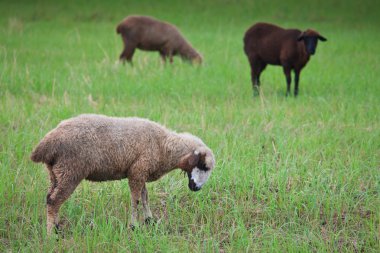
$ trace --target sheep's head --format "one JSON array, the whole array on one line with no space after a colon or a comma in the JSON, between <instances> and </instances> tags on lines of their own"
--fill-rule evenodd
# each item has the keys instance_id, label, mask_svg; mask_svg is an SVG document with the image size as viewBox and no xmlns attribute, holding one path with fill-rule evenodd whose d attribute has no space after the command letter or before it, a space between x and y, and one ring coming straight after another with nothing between
<instances>
[{"instance_id":1,"label":"sheep's head","mask_svg":"<svg viewBox=\"0 0 380 253\"><path fill-rule=\"evenodd\" d=\"M322 36L317 32L313 30L309 29L301 33L297 40L299 41L303 41L304 42L305 48L308 54L314 55L315 53L318 41L318 40L323 41L323 42L327 40L326 38Z\"/></svg>"},{"instance_id":2,"label":"sheep's head","mask_svg":"<svg viewBox=\"0 0 380 253\"><path fill-rule=\"evenodd\" d=\"M189 182L189 189L193 191L197 191L201 189L203 185L208 179L215 164L215 160L212 151L206 148L199 148L194 151L183 158L179 167L186 172L188 176Z\"/></svg>"},{"instance_id":3,"label":"sheep's head","mask_svg":"<svg viewBox=\"0 0 380 253\"><path fill-rule=\"evenodd\" d=\"M195 65L199 65L202 64L203 58L200 54L195 55L191 60L191 63Z\"/></svg>"}]
</instances>

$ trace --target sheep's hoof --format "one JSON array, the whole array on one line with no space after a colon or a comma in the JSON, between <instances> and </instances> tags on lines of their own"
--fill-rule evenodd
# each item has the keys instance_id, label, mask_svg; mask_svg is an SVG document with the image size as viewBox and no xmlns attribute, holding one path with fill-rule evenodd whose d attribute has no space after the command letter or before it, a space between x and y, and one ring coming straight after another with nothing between
<instances>
[{"instance_id":1,"label":"sheep's hoof","mask_svg":"<svg viewBox=\"0 0 380 253\"><path fill-rule=\"evenodd\" d=\"M138 230L139 226L139 224L134 224L136 225L130 224L130 226L129 226L132 231Z\"/></svg>"},{"instance_id":2,"label":"sheep's hoof","mask_svg":"<svg viewBox=\"0 0 380 253\"><path fill-rule=\"evenodd\" d=\"M152 225L156 223L156 220L152 217L147 217L145 220L145 224L150 225Z\"/></svg>"},{"instance_id":3,"label":"sheep's hoof","mask_svg":"<svg viewBox=\"0 0 380 253\"><path fill-rule=\"evenodd\" d=\"M62 230L60 225L59 224L55 224L54 229L55 233L58 234L62 233Z\"/></svg>"},{"instance_id":4,"label":"sheep's hoof","mask_svg":"<svg viewBox=\"0 0 380 253\"><path fill-rule=\"evenodd\" d=\"M258 85L254 85L256 86L253 86L253 97L259 96L260 94L259 86Z\"/></svg>"},{"instance_id":5,"label":"sheep's hoof","mask_svg":"<svg viewBox=\"0 0 380 253\"><path fill-rule=\"evenodd\" d=\"M59 239L64 238L63 230L61 226L59 225L61 224L55 224L54 229L54 230L56 237L56 241L59 241Z\"/></svg>"}]
</instances>

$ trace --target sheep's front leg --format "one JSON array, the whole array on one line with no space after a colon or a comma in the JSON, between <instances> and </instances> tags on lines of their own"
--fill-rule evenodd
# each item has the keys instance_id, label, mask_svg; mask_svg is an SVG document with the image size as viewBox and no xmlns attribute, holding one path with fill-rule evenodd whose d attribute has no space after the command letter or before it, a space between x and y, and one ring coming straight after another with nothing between
<instances>
[{"instance_id":1,"label":"sheep's front leg","mask_svg":"<svg viewBox=\"0 0 380 253\"><path fill-rule=\"evenodd\" d=\"M129 185L131 193L131 208L132 206L131 215L131 226L130 224L132 231L137 225L138 227L138 206L141 198L142 192L143 186L144 188L145 183L140 181L136 181L131 179L129 181Z\"/></svg>"},{"instance_id":2,"label":"sheep's front leg","mask_svg":"<svg viewBox=\"0 0 380 253\"><path fill-rule=\"evenodd\" d=\"M161 48L160 53L162 57L165 61L166 63L166 58L169 58L169 61L172 65L173 61L173 52L171 48L173 48L169 45L166 45Z\"/></svg>"},{"instance_id":3,"label":"sheep's front leg","mask_svg":"<svg viewBox=\"0 0 380 253\"><path fill-rule=\"evenodd\" d=\"M142 199L143 209L144 213L145 223L151 223L153 220L152 212L151 212L148 201L148 192L146 188L146 187L145 183L141 193Z\"/></svg>"},{"instance_id":4,"label":"sheep's front leg","mask_svg":"<svg viewBox=\"0 0 380 253\"><path fill-rule=\"evenodd\" d=\"M287 97L290 93L291 81L291 69L288 67L284 67L283 70L286 77L287 86L287 90L286 95Z\"/></svg>"},{"instance_id":5,"label":"sheep's front leg","mask_svg":"<svg viewBox=\"0 0 380 253\"><path fill-rule=\"evenodd\" d=\"M169 56L169 60L172 65L173 62L173 55L170 51Z\"/></svg>"},{"instance_id":6,"label":"sheep's front leg","mask_svg":"<svg viewBox=\"0 0 380 253\"><path fill-rule=\"evenodd\" d=\"M294 96L297 96L298 95L299 87L299 83L300 71L302 70L297 70L296 68L295 73L295 83Z\"/></svg>"},{"instance_id":7,"label":"sheep's front leg","mask_svg":"<svg viewBox=\"0 0 380 253\"><path fill-rule=\"evenodd\" d=\"M163 65L164 64L166 64L166 56L164 52L160 51L159 53L161 57Z\"/></svg>"}]
</instances>

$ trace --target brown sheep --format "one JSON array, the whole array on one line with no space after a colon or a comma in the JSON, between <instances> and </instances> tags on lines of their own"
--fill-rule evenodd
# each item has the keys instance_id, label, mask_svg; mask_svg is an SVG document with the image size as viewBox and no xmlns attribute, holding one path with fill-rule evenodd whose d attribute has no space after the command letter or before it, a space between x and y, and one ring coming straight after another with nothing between
<instances>
[{"instance_id":1,"label":"brown sheep","mask_svg":"<svg viewBox=\"0 0 380 253\"><path fill-rule=\"evenodd\" d=\"M316 49L318 40L325 41L327 40L317 32L313 30L309 29L303 32L297 29L284 29L275 25L266 23L257 23L249 28L245 34L244 39L244 51L248 58L251 68L251 76L254 94L259 92L260 80L260 74L265 68L267 64L274 65L281 65L286 76L287 88L286 96L290 94L291 79L291 70L295 71L295 83L294 96L298 95L299 78L301 70L309 60L310 56L314 54Z\"/></svg>"},{"instance_id":2,"label":"brown sheep","mask_svg":"<svg viewBox=\"0 0 380 253\"><path fill-rule=\"evenodd\" d=\"M138 216L137 211L138 204L142 201L145 222L149 222L153 218L148 203L148 194L145 184L156 180L176 168L182 169L188 175L190 191L198 191L208 179L215 164L214 156L211 150L197 137L187 133L175 133L156 123L145 119L137 118L118 118L92 114L87 114L62 121L58 126L47 134L33 151L31 157L32 161L45 163L49 174L51 183L47 196L47 231L50 236L54 226L58 228L58 213L61 206L69 197L83 179L97 182L102 181L128 179L131 195L131 228L138 224L137 220Z\"/></svg>"},{"instance_id":3,"label":"brown sheep","mask_svg":"<svg viewBox=\"0 0 380 253\"><path fill-rule=\"evenodd\" d=\"M174 55L180 55L182 59L190 61L193 63L202 63L202 57L181 34L179 30L173 25L166 22L163 22L148 16L128 16L117 26L116 31L122 37L124 45L124 49L120 55L120 60L123 62L127 61L131 64L134 52L136 48L148 51L158 51L163 61L166 62L167 56L172 64Z\"/></svg>"}]
</instances>

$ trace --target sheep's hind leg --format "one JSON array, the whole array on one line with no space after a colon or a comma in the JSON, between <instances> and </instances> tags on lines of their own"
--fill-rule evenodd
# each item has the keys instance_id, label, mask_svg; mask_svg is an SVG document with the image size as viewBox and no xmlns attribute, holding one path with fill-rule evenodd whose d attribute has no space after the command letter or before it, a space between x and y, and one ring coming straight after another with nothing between
<instances>
[{"instance_id":1,"label":"sheep's hind leg","mask_svg":"<svg viewBox=\"0 0 380 253\"><path fill-rule=\"evenodd\" d=\"M253 93L253 95L256 96L260 94L260 86L259 75L257 73L253 73L255 74L252 74L253 90L254 95Z\"/></svg>"},{"instance_id":2,"label":"sheep's hind leg","mask_svg":"<svg viewBox=\"0 0 380 253\"><path fill-rule=\"evenodd\" d=\"M257 93L260 94L260 78L262 71L266 68L266 64L262 62L260 62L260 66L259 64L256 76L256 85Z\"/></svg>"},{"instance_id":3,"label":"sheep's hind leg","mask_svg":"<svg viewBox=\"0 0 380 253\"><path fill-rule=\"evenodd\" d=\"M126 45L123 51L120 56L120 59L123 63L124 64L126 60L131 65L133 66L132 59L136 48L134 44L129 44L127 45Z\"/></svg>"},{"instance_id":4,"label":"sheep's hind leg","mask_svg":"<svg viewBox=\"0 0 380 253\"><path fill-rule=\"evenodd\" d=\"M57 185L47 197L47 234L50 236L54 227L58 230L59 228L59 210L61 206L69 197L78 185L80 181L76 182L65 178L63 179L56 177L57 181Z\"/></svg>"},{"instance_id":5,"label":"sheep's hind leg","mask_svg":"<svg viewBox=\"0 0 380 253\"><path fill-rule=\"evenodd\" d=\"M129 185L131 193L131 208L132 206L131 215L131 224L130 226L133 231L138 225L138 207L141 197L143 188L145 183L144 182L136 181L132 179L129 179Z\"/></svg>"},{"instance_id":6,"label":"sheep's hind leg","mask_svg":"<svg viewBox=\"0 0 380 253\"><path fill-rule=\"evenodd\" d=\"M148 199L148 192L146 188L146 187L145 183L141 194L143 207L145 222L147 224L149 224L153 222L153 216L149 206Z\"/></svg>"},{"instance_id":7,"label":"sheep's hind leg","mask_svg":"<svg viewBox=\"0 0 380 253\"><path fill-rule=\"evenodd\" d=\"M47 197L46 199L48 200L53 192L57 185L57 181L56 177L53 172L51 166L47 166L47 169L49 173L50 181L50 186L48 190Z\"/></svg>"},{"instance_id":8,"label":"sheep's hind leg","mask_svg":"<svg viewBox=\"0 0 380 253\"><path fill-rule=\"evenodd\" d=\"M266 65L261 60L256 57L250 57L249 60L251 68L251 78L253 90L253 96L256 96L260 94L260 78L261 72L265 69Z\"/></svg>"}]
</instances>

